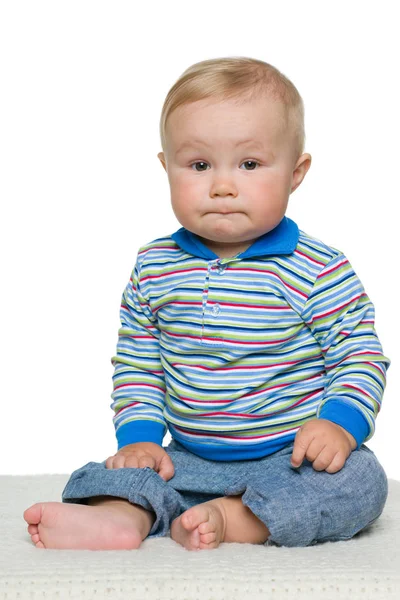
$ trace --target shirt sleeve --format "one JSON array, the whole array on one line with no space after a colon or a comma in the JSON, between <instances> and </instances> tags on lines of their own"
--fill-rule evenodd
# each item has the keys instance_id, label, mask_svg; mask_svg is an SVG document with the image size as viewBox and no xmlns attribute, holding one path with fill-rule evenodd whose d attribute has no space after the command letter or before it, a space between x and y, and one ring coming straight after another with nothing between
<instances>
[{"instance_id":1,"label":"shirt sleeve","mask_svg":"<svg viewBox=\"0 0 400 600\"><path fill-rule=\"evenodd\" d=\"M162 445L162 441L167 429L166 422L162 414L165 402L165 380L160 358L159 343L160 331L148 301L141 292L140 279L140 267L137 261L122 297L120 312L121 327L118 332L117 354L111 360L114 367L112 400L111 407L115 413L113 420L119 449L126 445L138 442L152 442Z\"/></svg>"},{"instance_id":2,"label":"shirt sleeve","mask_svg":"<svg viewBox=\"0 0 400 600\"><path fill-rule=\"evenodd\" d=\"M386 379L386 373L391 361L383 355L381 346L374 327L375 319L374 307L346 257L341 254L332 259L319 274L302 312L302 317L321 347L325 362L326 376L325 395L317 410L317 417L329 420L340 425L353 435L357 442L357 449L374 435L375 427L375 420L380 410Z\"/></svg>"}]
</instances>

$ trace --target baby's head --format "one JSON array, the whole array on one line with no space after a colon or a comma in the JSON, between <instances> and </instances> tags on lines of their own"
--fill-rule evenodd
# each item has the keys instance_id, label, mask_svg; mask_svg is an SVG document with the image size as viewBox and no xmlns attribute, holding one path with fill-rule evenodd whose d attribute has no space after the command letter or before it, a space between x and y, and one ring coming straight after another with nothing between
<instances>
[{"instance_id":1,"label":"baby's head","mask_svg":"<svg viewBox=\"0 0 400 600\"><path fill-rule=\"evenodd\" d=\"M160 125L162 150L158 156L168 175L173 209L178 220L185 228L199 236L203 243L220 256L232 256L243 251L262 235L275 228L284 216L290 195L301 183L311 164L311 156L303 153L305 139L303 102L295 86L273 66L252 58L230 57L203 61L188 68L169 91L163 106Z\"/></svg>"}]
</instances>

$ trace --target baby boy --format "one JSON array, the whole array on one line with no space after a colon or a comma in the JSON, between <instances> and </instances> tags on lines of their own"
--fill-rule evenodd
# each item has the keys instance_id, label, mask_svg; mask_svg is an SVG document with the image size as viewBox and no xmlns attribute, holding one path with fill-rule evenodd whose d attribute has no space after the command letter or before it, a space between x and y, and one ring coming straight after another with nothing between
<instances>
[{"instance_id":1,"label":"baby boy","mask_svg":"<svg viewBox=\"0 0 400 600\"><path fill-rule=\"evenodd\" d=\"M382 512L387 496L387 479L381 464L364 442L372 437L381 404L389 360L384 356L374 328L374 308L344 254L300 230L294 221L285 216L290 196L302 182L311 165L311 155L304 152L304 105L296 88L280 71L262 61L241 56L203 61L187 69L169 91L163 107L160 126L162 149L158 156L168 176L173 210L182 228L141 248L122 299L119 338L114 364L113 411L119 451L102 463L91 462L73 473L63 493L62 502L36 503L24 512L30 536L38 548L135 549L145 538L167 535L189 550L214 549L222 542L306 546L321 542L349 539L374 522ZM173 438L167 448L161 445L167 430Z\"/></svg>"}]
</instances>

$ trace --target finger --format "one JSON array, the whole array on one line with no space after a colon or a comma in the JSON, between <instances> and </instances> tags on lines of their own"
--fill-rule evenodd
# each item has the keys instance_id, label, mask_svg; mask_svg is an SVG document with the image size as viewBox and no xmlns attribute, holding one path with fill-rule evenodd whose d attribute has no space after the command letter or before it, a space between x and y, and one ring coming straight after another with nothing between
<instances>
[{"instance_id":1,"label":"finger","mask_svg":"<svg viewBox=\"0 0 400 600\"><path fill-rule=\"evenodd\" d=\"M329 473L335 473L339 471L344 465L347 459L347 456L342 451L338 451L333 458L331 462L325 470Z\"/></svg>"},{"instance_id":2,"label":"finger","mask_svg":"<svg viewBox=\"0 0 400 600\"><path fill-rule=\"evenodd\" d=\"M145 455L141 457L140 456L139 460L136 459L137 466L140 468L150 467L150 468L154 469L156 462L154 458L149 455Z\"/></svg>"},{"instance_id":3,"label":"finger","mask_svg":"<svg viewBox=\"0 0 400 600\"><path fill-rule=\"evenodd\" d=\"M311 442L306 452L306 456L307 460L311 462L315 461L327 445L323 440L319 438L314 438ZM328 463L324 466L326 466L330 463Z\"/></svg>"},{"instance_id":4,"label":"finger","mask_svg":"<svg viewBox=\"0 0 400 600\"><path fill-rule=\"evenodd\" d=\"M306 430L300 429L297 433L295 438L293 450L291 458L291 464L295 467L299 467L302 463L306 454L309 445L312 439Z\"/></svg>"},{"instance_id":5,"label":"finger","mask_svg":"<svg viewBox=\"0 0 400 600\"><path fill-rule=\"evenodd\" d=\"M161 461L158 473L160 477L166 481L169 481L174 475L175 471L174 466L172 460L169 456L170 455L165 455Z\"/></svg>"},{"instance_id":6,"label":"finger","mask_svg":"<svg viewBox=\"0 0 400 600\"><path fill-rule=\"evenodd\" d=\"M333 459L337 451L336 449L333 449L326 445L321 449L321 450L317 456L313 459L313 465L314 470L319 471L323 471L329 466Z\"/></svg>"},{"instance_id":7,"label":"finger","mask_svg":"<svg viewBox=\"0 0 400 600\"><path fill-rule=\"evenodd\" d=\"M114 469L123 468L125 465L126 457L122 454L116 454L113 460L113 467Z\"/></svg>"},{"instance_id":8,"label":"finger","mask_svg":"<svg viewBox=\"0 0 400 600\"><path fill-rule=\"evenodd\" d=\"M113 460L114 456L110 456L112 457L107 458L106 463L105 462L106 469L112 469L113 467Z\"/></svg>"}]
</instances>

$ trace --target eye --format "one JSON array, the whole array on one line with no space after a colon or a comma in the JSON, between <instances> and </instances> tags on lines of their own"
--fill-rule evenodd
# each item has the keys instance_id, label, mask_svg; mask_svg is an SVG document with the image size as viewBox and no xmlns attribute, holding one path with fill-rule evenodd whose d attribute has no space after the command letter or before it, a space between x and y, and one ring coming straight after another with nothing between
<instances>
[{"instance_id":1,"label":"eye","mask_svg":"<svg viewBox=\"0 0 400 600\"><path fill-rule=\"evenodd\" d=\"M203 161L198 161L194 163L192 163L191 168L194 166L201 165L206 165L208 164ZM194 169L198 172L201 172L207 170L202 168L203 169Z\"/></svg>"},{"instance_id":2,"label":"eye","mask_svg":"<svg viewBox=\"0 0 400 600\"><path fill-rule=\"evenodd\" d=\"M252 160L248 160L241 164L243 164L249 166L254 165L254 168L247 169L247 168L244 170L255 170L255 165L259 165L260 164L256 161Z\"/></svg>"}]
</instances>

